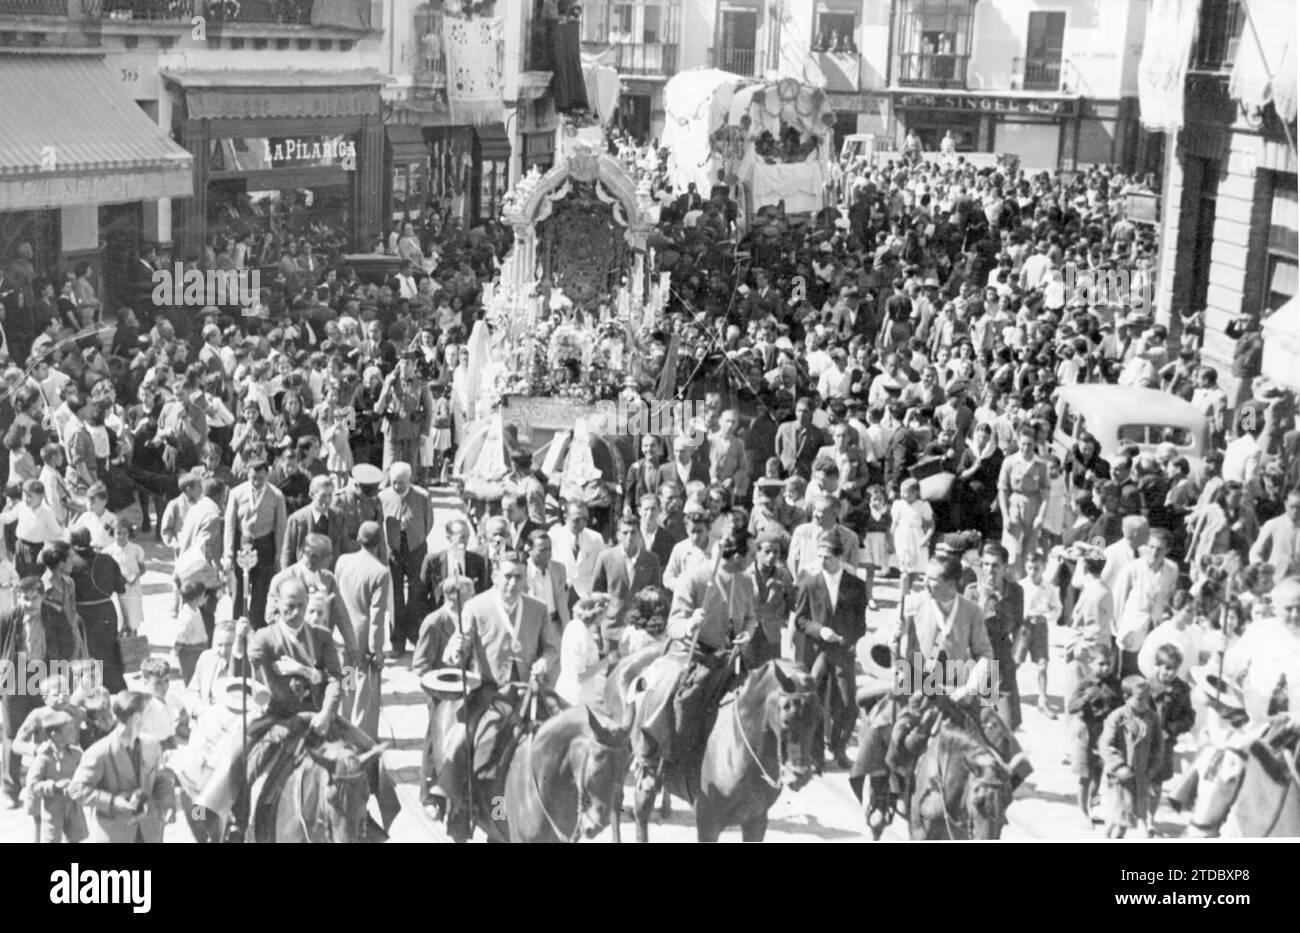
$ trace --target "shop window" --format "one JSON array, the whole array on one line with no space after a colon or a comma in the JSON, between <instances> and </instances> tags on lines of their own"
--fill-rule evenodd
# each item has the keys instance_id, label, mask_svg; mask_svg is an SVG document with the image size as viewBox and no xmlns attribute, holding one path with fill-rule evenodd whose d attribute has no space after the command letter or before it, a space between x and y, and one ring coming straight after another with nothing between
<instances>
[{"instance_id":1,"label":"shop window","mask_svg":"<svg viewBox=\"0 0 1300 933\"><path fill-rule=\"evenodd\" d=\"M897 57L898 84L912 86L965 87L967 65L970 53L974 3L969 0L904 0L899 6Z\"/></svg>"},{"instance_id":2,"label":"shop window","mask_svg":"<svg viewBox=\"0 0 1300 933\"><path fill-rule=\"evenodd\" d=\"M1267 289L1263 311L1265 315L1279 308L1296 295L1300 266L1297 239L1297 193L1296 176L1279 176L1274 186L1267 263Z\"/></svg>"}]
</instances>

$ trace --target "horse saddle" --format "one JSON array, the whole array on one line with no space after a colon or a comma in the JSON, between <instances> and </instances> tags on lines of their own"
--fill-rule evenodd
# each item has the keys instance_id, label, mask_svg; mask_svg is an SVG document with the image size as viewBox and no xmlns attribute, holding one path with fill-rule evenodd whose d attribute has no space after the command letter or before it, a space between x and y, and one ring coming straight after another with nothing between
<instances>
[{"instance_id":1,"label":"horse saddle","mask_svg":"<svg viewBox=\"0 0 1300 933\"><path fill-rule=\"evenodd\" d=\"M252 814L253 840L259 842L274 842L276 813L289 776L306 755L311 722L305 717L294 717L269 729L248 753L247 766L248 784L253 801Z\"/></svg>"}]
</instances>

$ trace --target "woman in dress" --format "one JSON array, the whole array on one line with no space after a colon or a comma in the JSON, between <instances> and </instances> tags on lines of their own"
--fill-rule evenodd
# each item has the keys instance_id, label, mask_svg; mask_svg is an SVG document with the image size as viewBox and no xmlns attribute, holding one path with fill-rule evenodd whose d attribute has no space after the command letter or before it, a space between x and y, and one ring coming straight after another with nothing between
<instances>
[{"instance_id":1,"label":"woman in dress","mask_svg":"<svg viewBox=\"0 0 1300 933\"><path fill-rule=\"evenodd\" d=\"M141 579L146 569L145 554L142 548L134 539L134 527L128 522L119 520L114 530L114 542L104 552L117 562L125 583L125 591L119 595L118 602L122 612L124 628L133 633L138 632L143 619L143 600Z\"/></svg>"},{"instance_id":2,"label":"woman in dress","mask_svg":"<svg viewBox=\"0 0 1300 933\"><path fill-rule=\"evenodd\" d=\"M331 382L324 388L324 399L313 412L313 417L320 428L326 468L337 477L340 483L346 483L354 464L349 438L351 427L351 412L339 404L340 388L338 382Z\"/></svg>"},{"instance_id":3,"label":"woman in dress","mask_svg":"<svg viewBox=\"0 0 1300 933\"><path fill-rule=\"evenodd\" d=\"M254 401L245 401L242 411L242 420L235 425L232 436L231 448L234 453L233 472L238 476L244 475L244 465L253 449L266 450L273 441L273 432L271 426L263 417L259 405Z\"/></svg>"},{"instance_id":4,"label":"woman in dress","mask_svg":"<svg viewBox=\"0 0 1300 933\"><path fill-rule=\"evenodd\" d=\"M900 498L891 505L892 535L902 580L902 593L910 592L912 582L918 574L924 573L929 560L930 540L934 527L933 513L929 504L921 500L920 482L909 477L900 484Z\"/></svg>"},{"instance_id":5,"label":"woman in dress","mask_svg":"<svg viewBox=\"0 0 1300 933\"><path fill-rule=\"evenodd\" d=\"M321 435L319 424L304 411L302 398L295 392L286 392L281 403L281 414L277 422L277 434L281 437L288 437L296 444L304 435L320 439Z\"/></svg>"},{"instance_id":6,"label":"woman in dress","mask_svg":"<svg viewBox=\"0 0 1300 933\"><path fill-rule=\"evenodd\" d=\"M582 704L590 707L599 703L601 694L600 673L603 666L596 634L605 617L609 599L601 593L582 599L575 605L571 619L564 628L560 649L560 671L555 688L557 694L571 706Z\"/></svg>"}]
</instances>

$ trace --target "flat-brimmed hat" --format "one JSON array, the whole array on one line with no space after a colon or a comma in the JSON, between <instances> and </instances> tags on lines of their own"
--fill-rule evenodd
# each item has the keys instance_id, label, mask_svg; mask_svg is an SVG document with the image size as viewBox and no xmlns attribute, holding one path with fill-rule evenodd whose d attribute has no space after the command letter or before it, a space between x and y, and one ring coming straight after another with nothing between
<instances>
[{"instance_id":1,"label":"flat-brimmed hat","mask_svg":"<svg viewBox=\"0 0 1300 933\"><path fill-rule=\"evenodd\" d=\"M1239 686L1229 681L1216 671L1204 665L1191 669L1190 679L1194 688L1198 690L1206 699L1232 710L1245 710L1244 694Z\"/></svg>"},{"instance_id":2,"label":"flat-brimmed hat","mask_svg":"<svg viewBox=\"0 0 1300 933\"><path fill-rule=\"evenodd\" d=\"M360 485L378 485L383 481L384 475L380 469L371 464L362 463L357 465L352 469L351 474L352 478Z\"/></svg>"},{"instance_id":3,"label":"flat-brimmed hat","mask_svg":"<svg viewBox=\"0 0 1300 933\"><path fill-rule=\"evenodd\" d=\"M239 713L245 708L244 697L247 697L248 708L263 708L269 703L270 697L269 689L259 682L250 678L227 677L218 681L216 692L222 699L227 709Z\"/></svg>"}]
</instances>

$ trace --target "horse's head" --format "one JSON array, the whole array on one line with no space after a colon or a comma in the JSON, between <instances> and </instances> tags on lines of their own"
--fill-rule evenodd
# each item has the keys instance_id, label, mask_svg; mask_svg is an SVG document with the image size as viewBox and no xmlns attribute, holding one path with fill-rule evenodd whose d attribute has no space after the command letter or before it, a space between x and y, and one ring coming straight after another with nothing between
<instances>
[{"instance_id":1,"label":"horse's head","mask_svg":"<svg viewBox=\"0 0 1300 933\"><path fill-rule=\"evenodd\" d=\"M1005 768L986 750L982 749L967 756L967 765L970 770L970 777L966 787L964 807L969 826L969 838L977 840L998 839L1006 821L1005 812L1011 796L1010 777Z\"/></svg>"},{"instance_id":2,"label":"horse's head","mask_svg":"<svg viewBox=\"0 0 1300 933\"><path fill-rule=\"evenodd\" d=\"M623 782L628 770L631 755L630 732L631 710L626 714L622 724L611 723L598 713L587 709L587 726L592 739L586 745L581 764L574 768L580 796L579 804L578 829L584 838L593 839L609 826L614 812L622 806Z\"/></svg>"},{"instance_id":3,"label":"horse's head","mask_svg":"<svg viewBox=\"0 0 1300 933\"><path fill-rule=\"evenodd\" d=\"M324 827L327 841L342 843L361 842L364 837L364 823L370 790L365 766L387 748L387 743L377 745L360 755L341 741L334 741L309 750L310 757L325 773L317 820ZM302 817L306 821L309 815L304 813Z\"/></svg>"},{"instance_id":4,"label":"horse's head","mask_svg":"<svg viewBox=\"0 0 1300 933\"><path fill-rule=\"evenodd\" d=\"M820 764L814 757L814 739L816 723L822 711L815 696L811 677L800 668L786 669L780 661L773 661L770 666L779 689L767 694L765 711L768 724L775 729L779 743L781 784L796 791L804 787L817 771Z\"/></svg>"},{"instance_id":5,"label":"horse's head","mask_svg":"<svg viewBox=\"0 0 1300 933\"><path fill-rule=\"evenodd\" d=\"M1207 745L1200 750L1193 763L1196 779L1195 798L1193 802L1186 836L1200 838L1217 837L1241 789L1245 774L1246 759L1241 752L1221 746Z\"/></svg>"}]
</instances>

